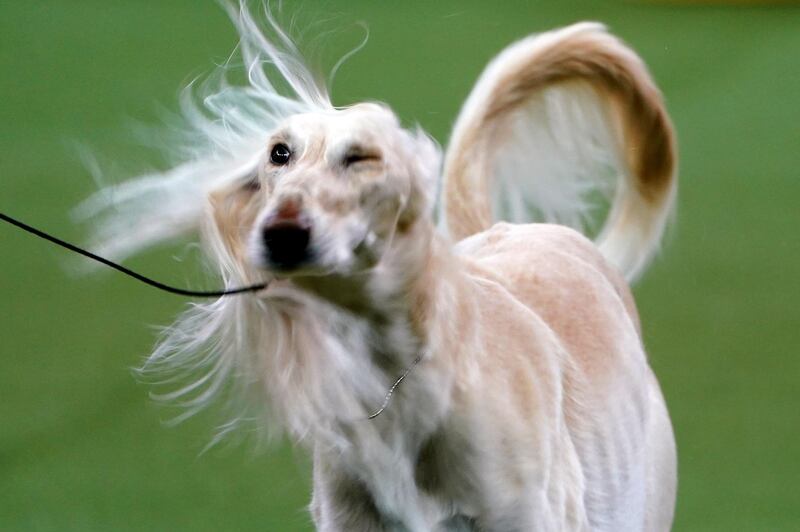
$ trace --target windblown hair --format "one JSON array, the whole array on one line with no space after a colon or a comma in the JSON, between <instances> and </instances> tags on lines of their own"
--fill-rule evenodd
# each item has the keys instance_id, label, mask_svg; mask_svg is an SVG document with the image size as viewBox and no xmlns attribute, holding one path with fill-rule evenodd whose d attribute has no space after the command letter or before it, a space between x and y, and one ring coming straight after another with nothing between
<instances>
[{"instance_id":1,"label":"windblown hair","mask_svg":"<svg viewBox=\"0 0 800 532\"><path fill-rule=\"evenodd\" d=\"M328 112L334 109L322 78L308 69L296 45L278 24L275 14L265 5L257 13L242 0L239 5L224 4L241 40L234 55L203 82L190 84L183 92L180 102L185 125L182 144L174 152L180 163L164 171L148 173L96 193L77 209L80 216L93 221L93 249L106 256L122 259L151 246L201 231L204 244L226 287L240 286L248 281L240 263L231 256L209 215L209 195L214 191L248 179L255 171L266 150L265 140L280 121L299 112ZM263 412L248 413L247 406L273 404L280 413L280 396L270 401L247 401L247 397L254 389L263 395L263 382L258 376L270 375L289 381L303 360L279 357L295 339L274 306L250 297L231 297L208 303L195 303L170 327L164 330L159 343L142 370L145 375L168 376L166 383L189 382L186 386L157 397L186 408L176 421L187 418L208 405L216 396L228 394L225 402L231 405L233 419L222 427L224 432L250 417ZM275 358L255 353L256 346L274 346ZM246 74L244 84L235 84L231 78L241 68ZM280 358L280 368L263 366ZM307 427L293 427L295 433L307 432ZM262 316L257 327L253 325L254 316ZM314 388L304 388L313 395Z\"/></svg>"},{"instance_id":2,"label":"windblown hair","mask_svg":"<svg viewBox=\"0 0 800 532\"><path fill-rule=\"evenodd\" d=\"M226 63L201 83L192 83L183 91L180 102L185 125L182 145L172 154L182 162L167 170L146 174L100 191L78 208L84 218L100 216L93 247L103 254L121 259L153 245L197 230L204 222L209 193L252 174L265 150L264 140L281 120L295 113L332 110L333 106L323 80L307 68L295 44L281 28L272 13L264 6L260 17L250 11L243 0L238 7L224 4L240 35L237 51ZM246 73L246 85L237 85L230 80L232 73L241 69ZM133 221L137 230L133 232L129 230ZM234 60L238 55L241 59L241 65Z\"/></svg>"}]
</instances>

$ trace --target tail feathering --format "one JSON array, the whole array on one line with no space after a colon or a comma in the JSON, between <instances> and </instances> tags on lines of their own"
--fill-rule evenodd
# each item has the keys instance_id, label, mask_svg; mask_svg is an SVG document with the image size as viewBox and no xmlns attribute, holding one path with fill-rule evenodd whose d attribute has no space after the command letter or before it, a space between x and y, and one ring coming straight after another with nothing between
<instances>
[{"instance_id":1,"label":"tail feathering","mask_svg":"<svg viewBox=\"0 0 800 532\"><path fill-rule=\"evenodd\" d=\"M445 161L444 180L445 199L444 216L451 235L456 241L489 228L496 213L515 222L536 221L565 224L585 231L595 215L597 195L609 197L612 207L595 240L603 255L631 281L641 274L657 250L673 205L676 191L676 150L673 130L661 96L639 57L598 23L582 23L524 39L507 48L487 66L464 105L453 130Z\"/></svg>"}]
</instances>

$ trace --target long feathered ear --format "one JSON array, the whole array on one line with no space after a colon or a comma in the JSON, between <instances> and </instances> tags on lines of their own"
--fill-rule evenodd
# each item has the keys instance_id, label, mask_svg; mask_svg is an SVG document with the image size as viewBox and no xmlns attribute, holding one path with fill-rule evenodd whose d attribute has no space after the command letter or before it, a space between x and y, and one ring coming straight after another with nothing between
<instances>
[{"instance_id":1,"label":"long feathered ear","mask_svg":"<svg viewBox=\"0 0 800 532\"><path fill-rule=\"evenodd\" d=\"M252 174L263 155L265 139L280 120L292 114L313 111L328 111L333 108L325 84L306 67L296 46L284 32L265 5L261 13L252 13L244 0L237 5L223 3L241 36L236 54L204 82L190 85L183 93L181 101L182 115L177 125L182 137L172 146L167 146L169 156L178 161L172 168L143 175L101 190L77 208L78 217L92 220L93 248L105 256L121 259L148 247L198 230L203 223L210 193L247 178ZM246 83L236 84L229 80L229 73L244 70Z\"/></svg>"},{"instance_id":2,"label":"long feathered ear","mask_svg":"<svg viewBox=\"0 0 800 532\"><path fill-rule=\"evenodd\" d=\"M249 281L240 254L229 231L237 229L247 217L256 215L235 193L254 174L266 148L265 143L278 121L298 112L327 112L333 109L324 85L305 67L297 49L265 7L261 14L250 13L244 1L237 6L225 4L241 38L237 51L242 65L236 65L233 59L203 83L184 90L180 127L185 135L170 153L179 161L169 169L140 176L100 191L78 208L80 216L91 219L94 236L94 248L106 256L120 259L167 240L203 230L206 248L227 287L240 286ZM230 421L220 428L220 437L241 424L267 414L268 407L262 382L253 376L286 376L283 372L266 370L264 365L280 358L292 336L276 309L258 298L243 296L193 304L166 330L142 370L142 375L174 388L156 398L181 405L186 411L175 420L182 420L221 398L231 413ZM237 85L229 80L229 72L244 68L246 82ZM273 352L264 352L264 346L271 346Z\"/></svg>"},{"instance_id":3,"label":"long feathered ear","mask_svg":"<svg viewBox=\"0 0 800 532\"><path fill-rule=\"evenodd\" d=\"M590 222L598 194L614 197L608 216L596 240L603 254L631 280L638 276L657 249L672 206L676 188L674 134L660 94L639 57L597 23L582 23L525 39L507 48L486 68L466 102L455 125L445 159L445 213L449 230L454 239L461 239L490 227L496 213L518 222L533 220L565 224L582 230Z\"/></svg>"}]
</instances>

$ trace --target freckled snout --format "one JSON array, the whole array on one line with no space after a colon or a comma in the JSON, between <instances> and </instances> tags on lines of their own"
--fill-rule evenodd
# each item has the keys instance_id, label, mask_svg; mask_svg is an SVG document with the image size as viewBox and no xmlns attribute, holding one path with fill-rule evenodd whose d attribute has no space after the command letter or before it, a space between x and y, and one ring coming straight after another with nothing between
<instances>
[{"instance_id":1,"label":"freckled snout","mask_svg":"<svg viewBox=\"0 0 800 532\"><path fill-rule=\"evenodd\" d=\"M310 256L311 224L309 219L303 212L300 200L296 198L288 198L280 202L273 214L267 218L262 230L262 236L267 262L271 265L284 270L290 270L308 261Z\"/></svg>"}]
</instances>

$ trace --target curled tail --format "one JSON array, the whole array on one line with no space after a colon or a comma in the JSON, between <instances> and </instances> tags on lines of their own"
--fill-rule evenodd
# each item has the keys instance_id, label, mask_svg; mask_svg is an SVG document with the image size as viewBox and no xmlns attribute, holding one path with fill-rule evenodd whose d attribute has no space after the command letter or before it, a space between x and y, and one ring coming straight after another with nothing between
<instances>
[{"instance_id":1,"label":"curled tail","mask_svg":"<svg viewBox=\"0 0 800 532\"><path fill-rule=\"evenodd\" d=\"M595 241L605 257L620 269L629 281L638 277L657 250L677 192L675 136L661 96L640 58L598 23L580 23L559 30L529 37L510 46L487 66L460 112L447 150L444 169L445 217L451 235L456 241L489 228L496 213L518 222L533 219L583 228L590 224L598 195L612 196L609 212Z\"/></svg>"}]
</instances>

